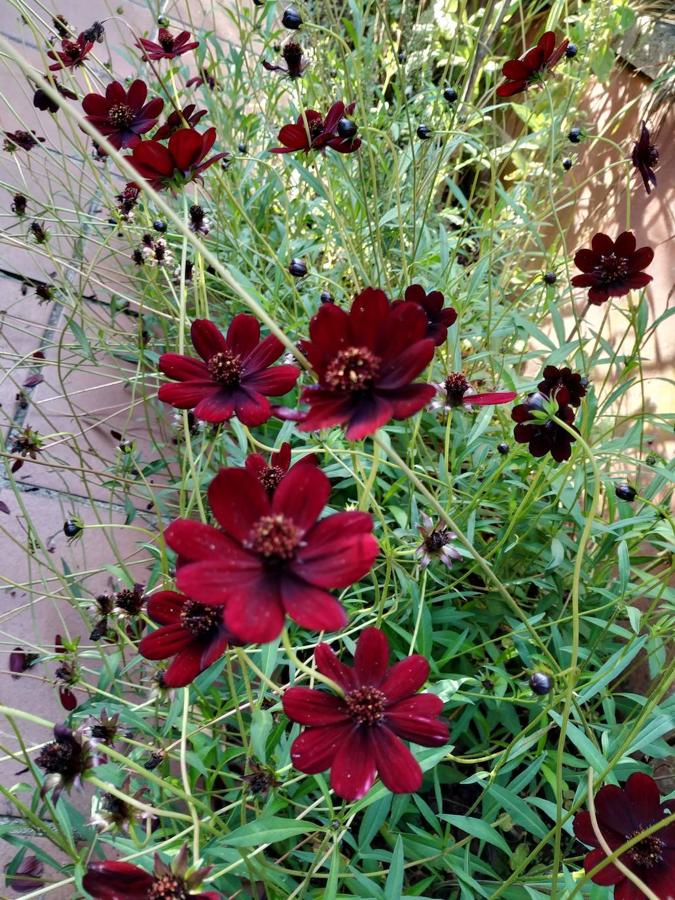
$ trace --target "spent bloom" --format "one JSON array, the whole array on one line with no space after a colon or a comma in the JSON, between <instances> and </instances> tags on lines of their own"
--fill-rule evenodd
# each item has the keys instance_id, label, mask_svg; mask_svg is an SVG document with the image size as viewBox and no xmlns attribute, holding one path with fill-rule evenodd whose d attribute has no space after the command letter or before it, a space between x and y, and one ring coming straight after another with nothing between
<instances>
[{"instance_id":1,"label":"spent bloom","mask_svg":"<svg viewBox=\"0 0 675 900\"><path fill-rule=\"evenodd\" d=\"M71 68L81 66L94 46L94 42L88 39L87 35L83 31L74 42L68 38L63 38L61 42L61 51L52 50L48 51L47 56L56 61L49 67L50 71L57 71L66 68Z\"/></svg>"},{"instance_id":2,"label":"spent bloom","mask_svg":"<svg viewBox=\"0 0 675 900\"><path fill-rule=\"evenodd\" d=\"M196 601L210 606L224 606L224 626L244 642L271 642L281 633L286 615L302 627L315 631L335 631L347 624L346 612L329 590L347 587L364 577L370 569L378 552L370 515L355 511L337 513L318 519L330 495L330 480L315 465L294 465L280 481L271 498L256 475L247 469L223 468L208 488L209 505L220 528L180 518L167 527L164 536L168 545L179 554L181 562L176 575L178 588Z\"/></svg>"},{"instance_id":3,"label":"spent bloom","mask_svg":"<svg viewBox=\"0 0 675 900\"><path fill-rule=\"evenodd\" d=\"M18 893L26 893L34 891L44 886L46 882L42 877L43 871L43 864L35 855L26 855L12 874L8 873L8 867L5 865L5 879L7 887Z\"/></svg>"},{"instance_id":4,"label":"spent bloom","mask_svg":"<svg viewBox=\"0 0 675 900\"><path fill-rule=\"evenodd\" d=\"M497 95L501 97L509 97L526 90L530 85L541 80L546 72L554 68L565 53L569 42L566 37L556 49L556 37L554 32L548 30L539 40L536 46L530 49L520 58L507 61L501 69L506 81L497 88Z\"/></svg>"},{"instance_id":5,"label":"spent bloom","mask_svg":"<svg viewBox=\"0 0 675 900\"><path fill-rule=\"evenodd\" d=\"M383 291L369 288L355 297L349 313L334 304L323 304L310 322L310 339L299 344L317 373L318 384L304 388L301 399L311 407L299 424L300 431L311 431L339 424L346 426L347 439L357 440L373 433L392 419L407 419L422 409L434 396L435 386L413 381L430 363L434 353L434 341L427 337L427 315L417 303L407 301L391 305Z\"/></svg>"},{"instance_id":6,"label":"spent bloom","mask_svg":"<svg viewBox=\"0 0 675 900\"><path fill-rule=\"evenodd\" d=\"M35 91L33 97L33 103L34 107L42 111L47 111L53 114L57 113L59 109L58 105L42 88L38 87ZM76 100L78 96L74 92L62 85L52 76L46 74L45 79L62 97L72 100Z\"/></svg>"},{"instance_id":7,"label":"spent bloom","mask_svg":"<svg viewBox=\"0 0 675 900\"><path fill-rule=\"evenodd\" d=\"M148 88L143 80L135 80L126 91L120 82L115 81L108 85L104 94L90 93L85 96L82 103L86 120L117 149L136 147L142 140L141 136L152 129L156 124L165 102L160 98L155 98L146 103Z\"/></svg>"},{"instance_id":8,"label":"spent bloom","mask_svg":"<svg viewBox=\"0 0 675 900\"><path fill-rule=\"evenodd\" d=\"M291 40L285 43L281 51L283 61L280 65L275 65L263 59L262 66L267 70L281 72L291 78L297 78L301 76L309 64L304 55L302 46L296 41Z\"/></svg>"},{"instance_id":9,"label":"spent bloom","mask_svg":"<svg viewBox=\"0 0 675 900\"><path fill-rule=\"evenodd\" d=\"M46 775L40 794L43 798L53 788L52 798L55 803L64 789L68 790L73 786L79 787L86 772L99 761L96 756L91 756L89 742L77 731L73 731L65 725L57 724L54 728L54 740L42 747L34 763L45 771Z\"/></svg>"},{"instance_id":10,"label":"spent bloom","mask_svg":"<svg viewBox=\"0 0 675 900\"><path fill-rule=\"evenodd\" d=\"M282 396L294 387L300 371L297 366L284 364L277 366L271 366L284 352L283 344L273 334L260 341L260 325L254 316L243 313L234 317L225 337L211 320L198 319L193 322L191 330L192 343L201 359L170 353L163 354L159 361L159 369L176 383L161 385L158 395L160 400L180 409L193 409L197 419L215 423L223 422L235 416L247 426L261 425L271 417L272 411L267 396Z\"/></svg>"},{"instance_id":11,"label":"spent bloom","mask_svg":"<svg viewBox=\"0 0 675 900\"><path fill-rule=\"evenodd\" d=\"M612 852L631 839L667 816L666 806L662 805L658 787L653 778L643 773L633 773L623 786L604 785L595 796L595 809L598 829ZM634 846L618 856L621 863L639 878L657 896L666 900L675 897L675 824L671 824L636 842ZM590 812L583 811L576 814L573 825L576 838L594 849L585 856L584 863L585 872L589 872L608 857L594 832ZM603 886L614 886L615 900L639 900L643 895L616 865L609 863L592 876L592 881Z\"/></svg>"},{"instance_id":12,"label":"spent bloom","mask_svg":"<svg viewBox=\"0 0 675 900\"><path fill-rule=\"evenodd\" d=\"M167 147L155 139L142 142L134 147L132 155L128 159L130 164L156 190L167 188L179 189L189 182L199 178L203 172L220 159L228 155L224 151L206 158L216 140L216 128L211 128L202 134L191 128L183 128L171 134Z\"/></svg>"},{"instance_id":13,"label":"spent bloom","mask_svg":"<svg viewBox=\"0 0 675 900\"><path fill-rule=\"evenodd\" d=\"M12 132L4 131L5 138L3 146L4 150L8 152L13 152L18 148L28 152L41 143L45 142L45 138L37 135L35 131L16 130Z\"/></svg>"},{"instance_id":14,"label":"spent bloom","mask_svg":"<svg viewBox=\"0 0 675 900\"><path fill-rule=\"evenodd\" d=\"M435 399L432 405L450 410L456 408L462 407L470 409L474 406L498 405L512 401L518 395L513 391L476 393L465 376L462 372L455 372L447 375L443 382L437 385L439 397Z\"/></svg>"},{"instance_id":15,"label":"spent bloom","mask_svg":"<svg viewBox=\"0 0 675 900\"><path fill-rule=\"evenodd\" d=\"M640 136L633 146L632 155L632 160L633 164L641 176L648 196L651 191L651 186L656 186L657 182L654 168L657 164L659 160L659 153L657 148L651 141L650 133L644 121L641 126Z\"/></svg>"},{"instance_id":16,"label":"spent bloom","mask_svg":"<svg viewBox=\"0 0 675 900\"><path fill-rule=\"evenodd\" d=\"M652 281L653 277L643 271L653 261L654 253L652 248L645 246L638 249L635 235L628 230L618 235L616 241L612 241L610 237L603 233L596 233L591 242L591 249L579 249L575 255L574 262L582 274L572 277L572 284L577 287L589 287L588 297L590 304L599 305L611 298L627 295L631 290L643 288Z\"/></svg>"},{"instance_id":17,"label":"spent bloom","mask_svg":"<svg viewBox=\"0 0 675 900\"><path fill-rule=\"evenodd\" d=\"M303 687L292 687L285 692L282 699L285 714L293 721L306 726L291 746L291 759L295 767L306 774L316 774L330 768L330 784L337 795L348 801L354 801L364 796L372 786L378 773L386 787L394 793L418 792L422 784L422 769L402 740L429 747L443 746L449 739L448 724L439 718L444 702L434 693L416 693L428 678L429 664L423 656L414 654L389 667L389 648L386 636L377 628L367 628L361 633L356 647L354 668L342 663L327 644L319 644L315 652L316 668L336 683L345 696Z\"/></svg>"},{"instance_id":18,"label":"spent bloom","mask_svg":"<svg viewBox=\"0 0 675 900\"><path fill-rule=\"evenodd\" d=\"M421 523L417 528L423 540L415 552L420 560L421 567L426 568L434 558L438 558L446 567L451 568L454 560L461 558L461 553L452 545L452 541L456 539L456 534L441 523L434 525L433 521L425 512L420 515Z\"/></svg>"},{"instance_id":19,"label":"spent bloom","mask_svg":"<svg viewBox=\"0 0 675 900\"><path fill-rule=\"evenodd\" d=\"M394 301L393 307L403 302L413 302L419 305L425 312L427 319L427 328L426 337L431 338L436 346L442 345L446 340L448 328L454 324L457 319L457 311L452 307L444 307L445 298L441 292L436 290L427 293L421 285L413 284L406 289L403 300Z\"/></svg>"},{"instance_id":20,"label":"spent bloom","mask_svg":"<svg viewBox=\"0 0 675 900\"><path fill-rule=\"evenodd\" d=\"M311 150L318 150L324 152L327 147L341 153L350 153L358 150L362 141L356 137L356 125L347 116L351 115L355 107L355 102L346 106L342 101L338 101L331 106L325 117L315 110L307 109L298 118L296 123L283 126L279 131L278 139L283 146L270 149L274 153L290 153L300 151L307 153Z\"/></svg>"},{"instance_id":21,"label":"spent bloom","mask_svg":"<svg viewBox=\"0 0 675 900\"><path fill-rule=\"evenodd\" d=\"M155 857L154 870L150 873L135 865L121 861L106 860L90 862L82 882L84 888L94 900L170 900L222 900L222 895L214 891L200 892L198 888L211 869L211 867L190 871L188 865L187 847L183 846L170 867L164 863L156 853Z\"/></svg>"},{"instance_id":22,"label":"spent bloom","mask_svg":"<svg viewBox=\"0 0 675 900\"><path fill-rule=\"evenodd\" d=\"M154 61L165 59L173 59L198 47L200 42L192 40L189 31L183 31L176 35L172 35L168 29L160 27L156 42L145 38L138 38L136 46L144 52L144 58Z\"/></svg>"}]
</instances>

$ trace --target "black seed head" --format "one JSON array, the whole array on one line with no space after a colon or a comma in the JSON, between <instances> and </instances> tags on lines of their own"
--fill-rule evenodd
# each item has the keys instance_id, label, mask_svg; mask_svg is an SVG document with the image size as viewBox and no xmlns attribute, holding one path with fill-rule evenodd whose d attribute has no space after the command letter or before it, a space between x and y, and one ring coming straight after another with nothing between
<instances>
[{"instance_id":1,"label":"black seed head","mask_svg":"<svg viewBox=\"0 0 675 900\"><path fill-rule=\"evenodd\" d=\"M497 448L498 452L502 455L504 455L508 454L509 450L509 445L505 443L500 443Z\"/></svg>"},{"instance_id":2,"label":"black seed head","mask_svg":"<svg viewBox=\"0 0 675 900\"><path fill-rule=\"evenodd\" d=\"M432 131L427 125L423 124L417 127L417 136L422 140L429 140L432 136Z\"/></svg>"},{"instance_id":3,"label":"black seed head","mask_svg":"<svg viewBox=\"0 0 675 900\"><path fill-rule=\"evenodd\" d=\"M340 138L349 139L355 137L358 129L356 123L346 117L339 120L337 131Z\"/></svg>"},{"instance_id":4,"label":"black seed head","mask_svg":"<svg viewBox=\"0 0 675 900\"><path fill-rule=\"evenodd\" d=\"M543 277L543 281L548 285L552 285L556 283L557 277L555 272L550 271L545 273Z\"/></svg>"},{"instance_id":5,"label":"black seed head","mask_svg":"<svg viewBox=\"0 0 675 900\"><path fill-rule=\"evenodd\" d=\"M286 7L282 16L282 25L291 30L296 30L300 28L302 24L302 18L298 11L293 7Z\"/></svg>"},{"instance_id":6,"label":"black seed head","mask_svg":"<svg viewBox=\"0 0 675 900\"><path fill-rule=\"evenodd\" d=\"M329 303L334 303L334 300L331 295L327 290L323 290L320 295L320 301L322 304Z\"/></svg>"},{"instance_id":7,"label":"black seed head","mask_svg":"<svg viewBox=\"0 0 675 900\"><path fill-rule=\"evenodd\" d=\"M446 87L443 93L444 99L449 103L453 103L458 99L458 95L455 89L451 87Z\"/></svg>"},{"instance_id":8,"label":"black seed head","mask_svg":"<svg viewBox=\"0 0 675 900\"><path fill-rule=\"evenodd\" d=\"M576 126L569 130L568 139L573 143L578 143L581 141L582 135L581 129Z\"/></svg>"},{"instance_id":9,"label":"black seed head","mask_svg":"<svg viewBox=\"0 0 675 900\"><path fill-rule=\"evenodd\" d=\"M167 28L170 26L170 21L168 17L164 16L160 16L157 20L158 27Z\"/></svg>"},{"instance_id":10,"label":"black seed head","mask_svg":"<svg viewBox=\"0 0 675 900\"><path fill-rule=\"evenodd\" d=\"M571 42L567 47L565 51L565 56L569 59L573 58L577 55L578 49L576 45Z\"/></svg>"},{"instance_id":11,"label":"black seed head","mask_svg":"<svg viewBox=\"0 0 675 900\"><path fill-rule=\"evenodd\" d=\"M156 220L153 224L154 230L160 233L165 233L167 230L167 224L160 220Z\"/></svg>"},{"instance_id":12,"label":"black seed head","mask_svg":"<svg viewBox=\"0 0 675 900\"><path fill-rule=\"evenodd\" d=\"M246 153L248 148L246 144L242 142L241 141L238 145L238 149L239 153L244 154Z\"/></svg>"},{"instance_id":13,"label":"black seed head","mask_svg":"<svg viewBox=\"0 0 675 900\"><path fill-rule=\"evenodd\" d=\"M69 538L73 538L78 536L83 530L82 525L74 520L67 520L63 526L63 533Z\"/></svg>"},{"instance_id":14,"label":"black seed head","mask_svg":"<svg viewBox=\"0 0 675 900\"><path fill-rule=\"evenodd\" d=\"M535 672L530 677L529 682L531 689L534 693L542 696L548 694L552 690L553 684L553 679L548 673L542 672Z\"/></svg>"},{"instance_id":15,"label":"black seed head","mask_svg":"<svg viewBox=\"0 0 675 900\"><path fill-rule=\"evenodd\" d=\"M290 263L288 269L291 275L297 278L304 277L307 273L307 267L304 261L299 258L293 258Z\"/></svg>"},{"instance_id":16,"label":"black seed head","mask_svg":"<svg viewBox=\"0 0 675 900\"><path fill-rule=\"evenodd\" d=\"M637 492L632 486L627 483L620 483L615 486L615 494L617 498L629 502L634 500Z\"/></svg>"},{"instance_id":17,"label":"black seed head","mask_svg":"<svg viewBox=\"0 0 675 900\"><path fill-rule=\"evenodd\" d=\"M562 161L562 165L565 171L569 171L572 167L573 163L571 159L570 158L566 158Z\"/></svg>"}]
</instances>

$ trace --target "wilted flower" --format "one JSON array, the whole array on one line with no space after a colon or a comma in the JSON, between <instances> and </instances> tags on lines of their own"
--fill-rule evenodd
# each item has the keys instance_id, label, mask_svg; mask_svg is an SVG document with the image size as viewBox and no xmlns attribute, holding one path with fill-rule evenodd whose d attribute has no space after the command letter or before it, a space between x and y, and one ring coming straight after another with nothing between
<instances>
[{"instance_id":1,"label":"wilted flower","mask_svg":"<svg viewBox=\"0 0 675 900\"><path fill-rule=\"evenodd\" d=\"M128 183L123 190L116 197L118 204L117 208L121 218L125 221L130 221L133 217L134 210L140 196L140 189L136 186Z\"/></svg>"},{"instance_id":2,"label":"wilted flower","mask_svg":"<svg viewBox=\"0 0 675 900\"><path fill-rule=\"evenodd\" d=\"M196 110L196 104L189 104L179 111L175 110L171 112L164 124L159 127L153 136L153 140L158 141L163 141L179 130L186 128L193 128L200 122L203 117L207 115L207 110Z\"/></svg>"},{"instance_id":3,"label":"wilted flower","mask_svg":"<svg viewBox=\"0 0 675 900\"><path fill-rule=\"evenodd\" d=\"M150 60L173 59L198 47L200 41L192 41L189 31L183 31L174 36L165 28L159 28L156 42L143 38L139 38L135 46L144 51L144 58Z\"/></svg>"},{"instance_id":4,"label":"wilted flower","mask_svg":"<svg viewBox=\"0 0 675 900\"><path fill-rule=\"evenodd\" d=\"M122 618L135 619L141 612L144 605L144 586L139 583L135 583L131 588L124 588L115 593L113 600L114 611Z\"/></svg>"},{"instance_id":5,"label":"wilted flower","mask_svg":"<svg viewBox=\"0 0 675 900\"><path fill-rule=\"evenodd\" d=\"M117 736L120 731L119 722L120 713L116 713L111 716L108 715L107 710L103 709L99 717L91 717L83 727L81 732L90 740L93 745L102 744L110 747L114 747L114 743Z\"/></svg>"},{"instance_id":6,"label":"wilted flower","mask_svg":"<svg viewBox=\"0 0 675 900\"><path fill-rule=\"evenodd\" d=\"M437 558L448 568L452 567L453 560L460 559L461 555L457 549L450 544L457 536L441 523L435 526L431 518L425 512L420 515L422 524L417 527L423 541L416 550L416 554L420 559L421 568L426 568L433 558Z\"/></svg>"},{"instance_id":7,"label":"wilted flower","mask_svg":"<svg viewBox=\"0 0 675 900\"><path fill-rule=\"evenodd\" d=\"M43 441L38 432L34 430L29 426L25 426L21 432L13 437L10 446L10 452L19 455L24 458L28 457L34 460L41 451ZM13 462L11 469L12 473L17 471L24 465L24 459L18 459Z\"/></svg>"},{"instance_id":8,"label":"wilted flower","mask_svg":"<svg viewBox=\"0 0 675 900\"><path fill-rule=\"evenodd\" d=\"M265 797L270 790L280 786L281 782L278 781L273 770L254 763L251 764L249 773L243 775L242 780L247 786L250 793L257 796Z\"/></svg>"},{"instance_id":9,"label":"wilted flower","mask_svg":"<svg viewBox=\"0 0 675 900\"><path fill-rule=\"evenodd\" d=\"M204 68L198 68L199 75L193 77L186 81L186 87L196 87L204 85L207 85L209 89L213 91L217 86L216 78L212 75Z\"/></svg>"},{"instance_id":10,"label":"wilted flower","mask_svg":"<svg viewBox=\"0 0 675 900\"><path fill-rule=\"evenodd\" d=\"M16 215L21 217L25 215L27 206L27 199L24 194L16 193L13 197L11 209Z\"/></svg>"},{"instance_id":11,"label":"wilted flower","mask_svg":"<svg viewBox=\"0 0 675 900\"><path fill-rule=\"evenodd\" d=\"M347 587L362 578L370 569L378 552L378 544L372 533L372 519L367 513L354 511L337 513L318 519L331 493L327 476L314 465L296 465L282 478L271 498L256 476L246 469L223 468L208 487L209 504L221 529L182 518L171 523L164 533L165 541L182 559L176 578L179 589L201 604L225 607L224 625L244 642L270 642L280 634L287 615L304 629L334 631L346 625L346 612L329 590Z\"/></svg>"},{"instance_id":12,"label":"wilted flower","mask_svg":"<svg viewBox=\"0 0 675 900\"><path fill-rule=\"evenodd\" d=\"M146 233L142 238L140 252L141 264L146 263L151 266L170 266L173 262L173 254L169 248L166 241L162 238L155 238L151 235ZM135 253L134 255L134 261L138 261Z\"/></svg>"},{"instance_id":13,"label":"wilted flower","mask_svg":"<svg viewBox=\"0 0 675 900\"><path fill-rule=\"evenodd\" d=\"M86 40L99 43L103 43L105 32L105 26L99 21L94 21L90 27L84 30L82 34Z\"/></svg>"},{"instance_id":14,"label":"wilted flower","mask_svg":"<svg viewBox=\"0 0 675 900\"><path fill-rule=\"evenodd\" d=\"M403 300L394 301L392 308L403 302L413 302L419 305L425 312L427 319L427 331L425 336L432 339L437 347L441 345L446 341L448 328L454 324L457 318L457 311L451 307L444 307L445 298L441 292L436 290L427 293L421 285L413 284L406 289Z\"/></svg>"},{"instance_id":15,"label":"wilted flower","mask_svg":"<svg viewBox=\"0 0 675 900\"><path fill-rule=\"evenodd\" d=\"M193 204L189 209L189 227L191 231L205 235L209 234L210 226L210 222L205 213L204 209L199 204Z\"/></svg>"},{"instance_id":16,"label":"wilted flower","mask_svg":"<svg viewBox=\"0 0 675 900\"><path fill-rule=\"evenodd\" d=\"M177 189L196 179L215 162L228 154L221 152L205 160L216 139L216 129L211 127L203 135L191 128L183 128L171 135L167 147L155 140L143 141L134 148L132 155L128 157L129 164L156 190L167 188Z\"/></svg>"},{"instance_id":17,"label":"wilted flower","mask_svg":"<svg viewBox=\"0 0 675 900\"><path fill-rule=\"evenodd\" d=\"M591 249L582 249L577 252L574 259L576 265L583 274L572 277L572 284L577 287L589 287L588 298L590 303L599 305L607 301L609 297L618 297L628 294L631 290L643 288L654 279L643 271L653 261L654 251L648 246L636 249L637 242L634 233L625 230L614 242L605 233L598 233L592 238Z\"/></svg>"},{"instance_id":18,"label":"wilted flower","mask_svg":"<svg viewBox=\"0 0 675 900\"><path fill-rule=\"evenodd\" d=\"M614 785L604 785L594 798L598 829L612 852L643 831L667 817L669 804L662 805L658 786L651 776L638 772L630 776L622 788ZM673 889L675 882L675 824L671 824L638 841L631 849L620 854L618 859L656 895L666 900L675 896ZM607 857L593 829L590 813L583 811L576 814L573 825L576 838L594 848L584 859L584 869L588 873ZM603 886L614 886L614 898L632 900L644 896L614 863L608 863L592 877L592 881Z\"/></svg>"},{"instance_id":19,"label":"wilted flower","mask_svg":"<svg viewBox=\"0 0 675 900\"><path fill-rule=\"evenodd\" d=\"M127 900L222 900L222 895L213 891L194 893L198 888L210 871L211 866L189 873L187 847L184 845L171 866L165 865L156 853L153 874L149 874L139 867L120 861L93 861L89 865L81 883L94 900L116 900L123 897Z\"/></svg>"},{"instance_id":20,"label":"wilted flower","mask_svg":"<svg viewBox=\"0 0 675 900\"><path fill-rule=\"evenodd\" d=\"M13 874L8 873L8 866L5 866L5 879L7 887L18 893L25 893L37 890L45 885L45 880L41 877L43 872L43 864L35 855L26 855L20 864L15 870Z\"/></svg>"},{"instance_id":21,"label":"wilted flower","mask_svg":"<svg viewBox=\"0 0 675 900\"><path fill-rule=\"evenodd\" d=\"M431 405L449 410L461 407L470 409L474 406L496 405L511 402L518 395L513 391L476 393L462 372L448 374L442 383L436 385L441 399L436 398Z\"/></svg>"},{"instance_id":22,"label":"wilted flower","mask_svg":"<svg viewBox=\"0 0 675 900\"><path fill-rule=\"evenodd\" d=\"M40 143L44 143L46 139L37 135L35 131L16 130L15 132L4 131L5 137L4 145L4 150L8 152L13 152L18 148L28 152Z\"/></svg>"},{"instance_id":23,"label":"wilted flower","mask_svg":"<svg viewBox=\"0 0 675 900\"><path fill-rule=\"evenodd\" d=\"M49 235L43 223L35 221L30 224L29 231L30 234L38 244L43 244L47 242L49 238Z\"/></svg>"},{"instance_id":24,"label":"wilted flower","mask_svg":"<svg viewBox=\"0 0 675 900\"><path fill-rule=\"evenodd\" d=\"M143 80L135 80L126 91L122 83L115 81L108 85L104 94L90 93L85 96L82 102L86 120L117 149L132 148L138 145L142 140L141 135L154 128L165 103L161 98L155 98L146 103L148 88Z\"/></svg>"},{"instance_id":25,"label":"wilted flower","mask_svg":"<svg viewBox=\"0 0 675 900\"><path fill-rule=\"evenodd\" d=\"M48 95L42 88L38 87L35 91L33 97L33 103L34 107L42 111L47 111L53 114L57 113L59 109L58 104L48 96ZM72 100L77 100L77 94L59 83L53 76L45 76L45 78L56 91L63 97Z\"/></svg>"},{"instance_id":26,"label":"wilted flower","mask_svg":"<svg viewBox=\"0 0 675 900\"><path fill-rule=\"evenodd\" d=\"M96 807L90 823L100 832L115 831L120 831L128 834L131 825L149 818L151 814L113 793L105 792L96 798ZM132 795L132 799L140 801L147 791L147 787L141 787ZM130 790L131 777L128 775L121 787L121 791L128 794Z\"/></svg>"},{"instance_id":27,"label":"wilted flower","mask_svg":"<svg viewBox=\"0 0 675 900\"><path fill-rule=\"evenodd\" d=\"M157 393L160 400L180 409L193 409L198 419L211 422L223 422L235 415L247 426L260 425L271 417L272 411L267 397L285 394L294 387L300 371L297 366L289 365L271 366L283 353L283 344L273 334L260 341L260 326L255 317L243 313L234 317L225 337L211 320L198 319L193 322L191 329L192 342L201 360L172 353L163 354L159 361L160 370L178 383L163 384Z\"/></svg>"},{"instance_id":28,"label":"wilted flower","mask_svg":"<svg viewBox=\"0 0 675 900\"><path fill-rule=\"evenodd\" d=\"M269 71L276 71L281 72L291 78L297 78L301 76L309 64L304 56L302 46L296 41L291 40L285 43L281 51L283 63L279 65L275 65L263 59L262 66Z\"/></svg>"},{"instance_id":29,"label":"wilted flower","mask_svg":"<svg viewBox=\"0 0 675 900\"><path fill-rule=\"evenodd\" d=\"M502 73L507 80L497 88L497 95L501 97L510 97L525 90L532 84L541 80L546 72L551 70L557 64L564 54L569 43L566 37L556 49L555 43L556 39L554 31L547 31L539 40L536 46L528 50L521 58L509 60L502 66Z\"/></svg>"},{"instance_id":30,"label":"wilted flower","mask_svg":"<svg viewBox=\"0 0 675 900\"><path fill-rule=\"evenodd\" d=\"M87 38L84 32L79 35L75 41L68 38L63 38L61 42L61 51L49 50L47 56L57 62L49 67L50 71L57 71L64 68L71 68L81 66L92 49L95 43Z\"/></svg>"},{"instance_id":31,"label":"wilted flower","mask_svg":"<svg viewBox=\"0 0 675 900\"><path fill-rule=\"evenodd\" d=\"M645 122L643 122L641 128L639 139L634 145L632 153L632 162L642 177L647 194L649 195L651 191L651 185L656 186L657 182L654 169L658 162L659 158L659 152L655 145L652 144L650 134Z\"/></svg>"},{"instance_id":32,"label":"wilted flower","mask_svg":"<svg viewBox=\"0 0 675 900\"><path fill-rule=\"evenodd\" d=\"M10 652L9 664L9 668L12 678L19 678L21 674L31 668L39 658L39 654L26 652L22 647L16 647Z\"/></svg>"},{"instance_id":33,"label":"wilted flower","mask_svg":"<svg viewBox=\"0 0 675 900\"><path fill-rule=\"evenodd\" d=\"M378 773L386 787L394 793L418 792L422 784L422 769L401 739L429 747L443 746L449 739L448 724L439 718L444 702L433 693L416 694L429 675L429 664L422 655L411 655L389 668L389 648L386 636L377 628L366 628L359 636L353 669L342 663L327 644L319 644L314 655L317 669L337 683L344 692L343 698L319 689L292 687L285 691L282 700L284 711L288 718L307 727L291 745L291 759L295 767L306 774L316 774L330 768L330 784L337 795L350 802L361 799L372 786Z\"/></svg>"},{"instance_id":34,"label":"wilted flower","mask_svg":"<svg viewBox=\"0 0 675 900\"><path fill-rule=\"evenodd\" d=\"M298 117L296 124L283 126L279 132L278 139L283 146L270 149L274 153L288 153L302 151L318 150L324 152L327 147L341 153L350 153L358 150L362 141L353 135L341 137L339 130L341 122L350 122L344 117L351 115L355 107L355 102L346 107L342 101L338 101L331 106L325 118L316 110L308 109Z\"/></svg>"},{"instance_id":35,"label":"wilted flower","mask_svg":"<svg viewBox=\"0 0 675 900\"><path fill-rule=\"evenodd\" d=\"M46 777L40 793L42 798L53 788L52 798L55 803L64 789L69 790L73 786L80 787L83 775L99 761L91 754L88 741L77 731L73 731L64 724L56 724L54 728L54 741L43 746L35 760L36 765L45 771Z\"/></svg>"}]
</instances>

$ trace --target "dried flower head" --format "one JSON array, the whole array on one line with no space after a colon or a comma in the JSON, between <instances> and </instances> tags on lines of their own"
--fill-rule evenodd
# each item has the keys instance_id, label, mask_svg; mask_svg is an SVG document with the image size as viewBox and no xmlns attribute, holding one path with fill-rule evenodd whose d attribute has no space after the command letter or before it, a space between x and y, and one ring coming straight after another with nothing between
<instances>
[{"instance_id":1,"label":"dried flower head","mask_svg":"<svg viewBox=\"0 0 675 900\"><path fill-rule=\"evenodd\" d=\"M422 538L422 542L416 550L416 554L420 559L421 568L426 568L433 559L437 558L448 568L452 567L453 560L460 559L461 555L457 549L450 544L457 536L441 523L434 525L433 520L425 512L420 515L422 525L418 525L418 530Z\"/></svg>"}]
</instances>

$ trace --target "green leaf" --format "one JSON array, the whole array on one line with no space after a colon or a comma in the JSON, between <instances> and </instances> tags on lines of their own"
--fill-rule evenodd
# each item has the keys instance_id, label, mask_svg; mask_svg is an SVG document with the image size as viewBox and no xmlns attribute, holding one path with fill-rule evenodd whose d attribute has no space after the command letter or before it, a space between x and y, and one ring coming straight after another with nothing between
<instances>
[{"instance_id":1,"label":"green leaf","mask_svg":"<svg viewBox=\"0 0 675 900\"><path fill-rule=\"evenodd\" d=\"M237 847L248 847L275 842L321 830L316 824L295 819L291 820L276 816L266 816L236 829L224 839L227 845Z\"/></svg>"},{"instance_id":2,"label":"green leaf","mask_svg":"<svg viewBox=\"0 0 675 900\"><path fill-rule=\"evenodd\" d=\"M256 709L252 715L251 730L251 740L254 752L258 758L262 763L266 763L266 742L273 726L273 718L270 710Z\"/></svg>"},{"instance_id":3,"label":"green leaf","mask_svg":"<svg viewBox=\"0 0 675 900\"><path fill-rule=\"evenodd\" d=\"M539 838L544 838L548 830L541 819L524 800L506 788L496 784L491 784L486 795L498 802L512 817L515 823L532 835Z\"/></svg>"},{"instance_id":4,"label":"green leaf","mask_svg":"<svg viewBox=\"0 0 675 900\"><path fill-rule=\"evenodd\" d=\"M509 846L503 837L497 830L494 825L489 824L483 820L466 816L442 814L440 818L448 823L452 826L480 840L491 844L509 855L511 853Z\"/></svg>"},{"instance_id":5,"label":"green leaf","mask_svg":"<svg viewBox=\"0 0 675 900\"><path fill-rule=\"evenodd\" d=\"M392 855L390 869L386 881L384 890L386 897L398 897L402 896L402 892L404 872L404 856L402 839L400 833L397 838L394 850Z\"/></svg>"}]
</instances>

